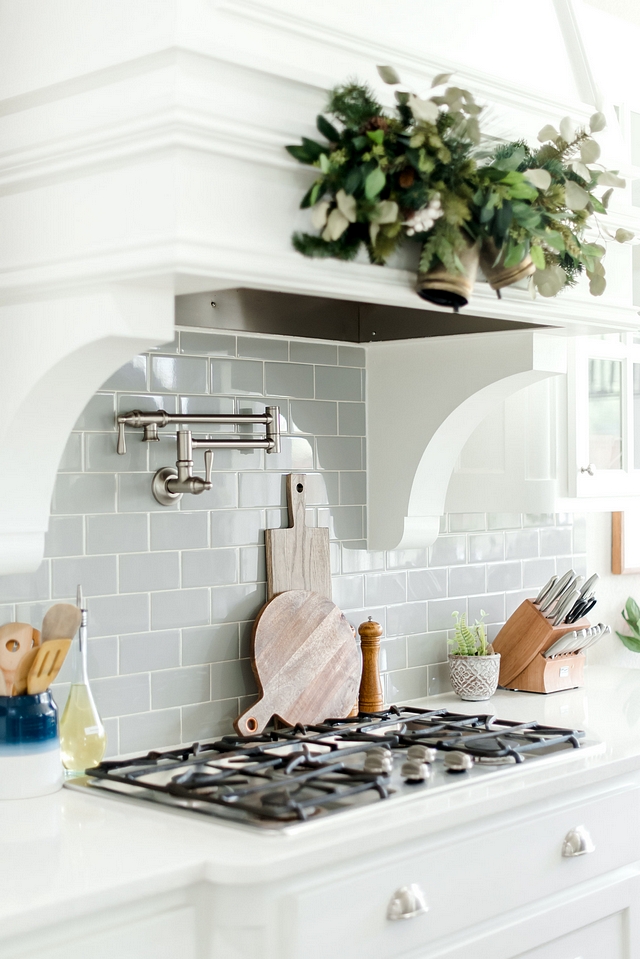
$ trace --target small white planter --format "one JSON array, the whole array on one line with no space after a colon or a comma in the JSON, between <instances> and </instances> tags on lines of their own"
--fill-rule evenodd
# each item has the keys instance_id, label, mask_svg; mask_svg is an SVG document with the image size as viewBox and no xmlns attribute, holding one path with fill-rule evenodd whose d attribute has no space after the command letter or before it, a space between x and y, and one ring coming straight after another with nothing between
<instances>
[{"instance_id":1,"label":"small white planter","mask_svg":"<svg viewBox=\"0 0 640 959\"><path fill-rule=\"evenodd\" d=\"M490 699L497 689L500 666L500 653L487 656L471 656L449 655L448 659L450 679L453 690L461 699L469 701L484 701Z\"/></svg>"}]
</instances>

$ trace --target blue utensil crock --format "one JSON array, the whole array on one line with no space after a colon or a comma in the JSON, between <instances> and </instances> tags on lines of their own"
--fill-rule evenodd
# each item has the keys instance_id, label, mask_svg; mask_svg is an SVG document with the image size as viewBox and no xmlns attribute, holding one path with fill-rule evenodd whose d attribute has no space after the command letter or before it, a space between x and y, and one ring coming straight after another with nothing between
<instances>
[{"instance_id":1,"label":"blue utensil crock","mask_svg":"<svg viewBox=\"0 0 640 959\"><path fill-rule=\"evenodd\" d=\"M0 799L11 799L35 797L56 791L62 786L63 776L58 728L58 710L50 691L35 695L0 696Z\"/></svg>"}]
</instances>

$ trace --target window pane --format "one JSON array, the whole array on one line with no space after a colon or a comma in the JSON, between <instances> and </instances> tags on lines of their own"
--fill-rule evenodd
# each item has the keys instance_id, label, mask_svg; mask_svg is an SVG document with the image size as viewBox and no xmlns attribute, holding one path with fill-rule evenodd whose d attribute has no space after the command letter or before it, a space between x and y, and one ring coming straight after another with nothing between
<instances>
[{"instance_id":1,"label":"window pane","mask_svg":"<svg viewBox=\"0 0 640 959\"><path fill-rule=\"evenodd\" d=\"M605 359L589 359L589 460L600 469L622 469L621 363L620 361Z\"/></svg>"}]
</instances>

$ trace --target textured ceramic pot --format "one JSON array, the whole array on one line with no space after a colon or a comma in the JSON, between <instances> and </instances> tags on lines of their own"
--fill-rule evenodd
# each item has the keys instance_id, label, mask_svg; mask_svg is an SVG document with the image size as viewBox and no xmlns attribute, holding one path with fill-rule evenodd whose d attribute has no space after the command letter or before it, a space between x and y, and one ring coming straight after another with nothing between
<instances>
[{"instance_id":1,"label":"textured ceramic pot","mask_svg":"<svg viewBox=\"0 0 640 959\"><path fill-rule=\"evenodd\" d=\"M500 666L500 653L487 656L471 656L449 655L449 671L452 688L461 699L469 701L482 701L490 699L497 689Z\"/></svg>"},{"instance_id":2,"label":"textured ceramic pot","mask_svg":"<svg viewBox=\"0 0 640 959\"><path fill-rule=\"evenodd\" d=\"M479 248L477 243L469 246L461 253L459 257L464 269L463 273L451 273L442 265L434 267L425 273L418 273L417 284L417 292L421 298L441 306L451 307L456 311L460 308L466 306L473 290L479 262Z\"/></svg>"},{"instance_id":3,"label":"textured ceramic pot","mask_svg":"<svg viewBox=\"0 0 640 959\"><path fill-rule=\"evenodd\" d=\"M49 690L38 695L0 696L0 799L29 798L48 794L62 788L63 772L58 731L58 716L57 707Z\"/></svg>"},{"instance_id":4,"label":"textured ceramic pot","mask_svg":"<svg viewBox=\"0 0 640 959\"><path fill-rule=\"evenodd\" d=\"M528 254L517 265L508 268L503 265L504 253L498 258L498 249L492 239L484 239L480 254L480 266L491 288L496 291L528 277L535 273L536 267Z\"/></svg>"}]
</instances>

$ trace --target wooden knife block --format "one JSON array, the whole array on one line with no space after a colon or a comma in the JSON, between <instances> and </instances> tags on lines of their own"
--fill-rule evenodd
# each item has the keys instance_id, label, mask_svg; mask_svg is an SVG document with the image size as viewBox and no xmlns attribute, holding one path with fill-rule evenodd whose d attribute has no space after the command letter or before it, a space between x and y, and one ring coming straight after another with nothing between
<instances>
[{"instance_id":1,"label":"wooden knife block","mask_svg":"<svg viewBox=\"0 0 640 959\"><path fill-rule=\"evenodd\" d=\"M501 654L499 685L508 689L545 693L584 686L583 670L586 656L581 652L569 653L547 660L542 654L561 637L571 631L586 628L591 624L583 618L572 624L565 624L555 627L549 621L530 600L525 600L504 625L493 642L494 651Z\"/></svg>"}]
</instances>

